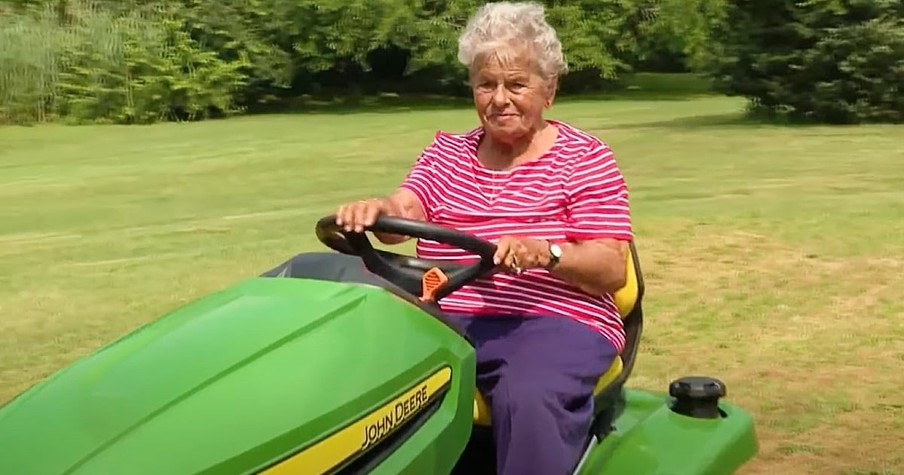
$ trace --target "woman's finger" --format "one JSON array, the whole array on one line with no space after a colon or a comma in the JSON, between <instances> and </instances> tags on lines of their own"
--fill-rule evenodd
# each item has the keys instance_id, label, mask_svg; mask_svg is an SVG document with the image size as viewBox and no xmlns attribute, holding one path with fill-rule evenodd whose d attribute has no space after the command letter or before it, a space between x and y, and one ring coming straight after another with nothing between
<instances>
[{"instance_id":1,"label":"woman's finger","mask_svg":"<svg viewBox=\"0 0 904 475\"><path fill-rule=\"evenodd\" d=\"M336 224L342 227L348 232L350 226L350 222L353 218L353 214L352 207L346 204L341 206L337 212Z\"/></svg>"},{"instance_id":2,"label":"woman's finger","mask_svg":"<svg viewBox=\"0 0 904 475\"><path fill-rule=\"evenodd\" d=\"M494 264L507 266L510 264L506 261L510 259L511 247L511 240L506 237L504 237L497 242L497 247L496 251L494 255Z\"/></svg>"}]
</instances>

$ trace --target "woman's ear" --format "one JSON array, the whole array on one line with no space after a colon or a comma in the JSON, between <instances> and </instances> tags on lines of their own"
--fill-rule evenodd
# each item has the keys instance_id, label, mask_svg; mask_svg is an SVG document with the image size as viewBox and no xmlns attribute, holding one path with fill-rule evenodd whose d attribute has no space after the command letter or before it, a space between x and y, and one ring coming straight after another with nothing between
<instances>
[{"instance_id":1,"label":"woman's ear","mask_svg":"<svg viewBox=\"0 0 904 475\"><path fill-rule=\"evenodd\" d=\"M554 102L556 96L558 85L558 76L553 76L549 81L547 87L547 93L546 98L545 105L547 109L551 107Z\"/></svg>"}]
</instances>

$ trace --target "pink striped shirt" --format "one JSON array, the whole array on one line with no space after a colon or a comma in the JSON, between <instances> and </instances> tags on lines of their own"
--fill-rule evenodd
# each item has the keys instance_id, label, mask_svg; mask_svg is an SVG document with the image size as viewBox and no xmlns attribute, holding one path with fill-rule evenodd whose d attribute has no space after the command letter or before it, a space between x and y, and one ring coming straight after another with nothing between
<instances>
[{"instance_id":1,"label":"pink striped shirt","mask_svg":"<svg viewBox=\"0 0 904 475\"><path fill-rule=\"evenodd\" d=\"M559 133L552 148L539 159L502 172L481 166L476 153L484 129L478 128L464 134L437 133L432 144L418 158L402 185L418 197L430 222L467 232L495 243L504 235L519 235L558 242L608 238L623 240L633 239L626 184L609 147L597 138L562 122L549 120ZM507 315L559 315L572 318L595 329L607 338L621 351L625 341L623 325L611 295L592 296L556 277L544 269L529 269L519 276L499 273L477 280L442 299L439 304L444 311L457 313ZM426 240L419 240L416 247L418 258L459 261L478 258L470 252Z\"/></svg>"}]
</instances>

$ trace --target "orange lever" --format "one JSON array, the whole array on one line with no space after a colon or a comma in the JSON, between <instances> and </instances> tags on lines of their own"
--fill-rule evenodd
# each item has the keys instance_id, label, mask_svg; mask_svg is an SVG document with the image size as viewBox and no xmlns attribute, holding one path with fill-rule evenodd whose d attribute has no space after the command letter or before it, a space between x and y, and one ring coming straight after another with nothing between
<instances>
[{"instance_id":1,"label":"orange lever","mask_svg":"<svg viewBox=\"0 0 904 475\"><path fill-rule=\"evenodd\" d=\"M419 299L424 302L435 302L436 292L442 288L449 280L447 276L437 267L434 267L427 271L422 278L422 295Z\"/></svg>"}]
</instances>

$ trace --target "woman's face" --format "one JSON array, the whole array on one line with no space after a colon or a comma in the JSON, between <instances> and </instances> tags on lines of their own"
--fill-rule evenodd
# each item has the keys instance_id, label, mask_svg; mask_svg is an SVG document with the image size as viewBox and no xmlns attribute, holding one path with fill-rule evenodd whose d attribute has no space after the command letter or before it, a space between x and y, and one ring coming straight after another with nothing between
<instances>
[{"instance_id":1,"label":"woman's face","mask_svg":"<svg viewBox=\"0 0 904 475\"><path fill-rule=\"evenodd\" d=\"M475 105L482 124L487 134L504 143L512 143L539 129L543 123L543 110L551 105L556 90L552 83L541 76L528 58L522 55L511 61L503 61L496 55L492 55L471 73L471 82Z\"/></svg>"}]
</instances>

